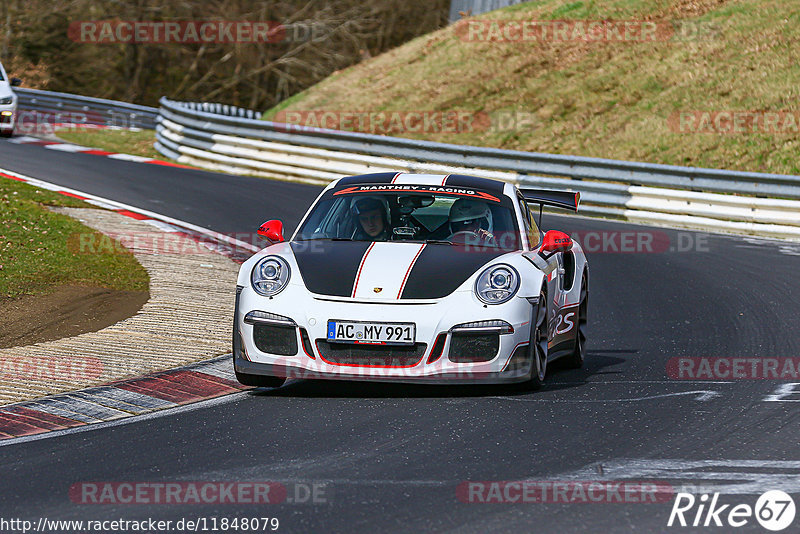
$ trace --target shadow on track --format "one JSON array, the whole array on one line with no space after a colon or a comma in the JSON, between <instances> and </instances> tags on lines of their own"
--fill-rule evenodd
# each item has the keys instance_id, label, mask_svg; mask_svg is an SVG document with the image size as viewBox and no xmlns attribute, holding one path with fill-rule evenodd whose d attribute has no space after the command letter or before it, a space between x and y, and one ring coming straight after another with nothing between
<instances>
[{"instance_id":1,"label":"shadow on track","mask_svg":"<svg viewBox=\"0 0 800 534\"><path fill-rule=\"evenodd\" d=\"M331 398L432 398L516 396L537 394L520 384L478 385L437 385L316 379L318 380L298 380L289 380L283 387L275 389L258 388L251 391L251 396L264 397ZM619 350L615 351L589 351L583 369L565 369L559 361L553 362L548 377L548 381L556 382L566 380L570 382L550 385L546 381L544 386L539 392L555 391L576 388L588 383L588 378L596 374L607 374L614 371L600 372L604 369L625 362L624 358L609 356L605 354L636 355L639 350Z\"/></svg>"}]
</instances>

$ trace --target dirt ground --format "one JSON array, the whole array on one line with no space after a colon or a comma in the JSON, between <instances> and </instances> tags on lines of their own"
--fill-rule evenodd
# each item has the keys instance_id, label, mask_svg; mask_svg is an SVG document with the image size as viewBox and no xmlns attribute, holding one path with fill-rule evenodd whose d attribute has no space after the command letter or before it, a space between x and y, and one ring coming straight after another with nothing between
<instances>
[{"instance_id":1,"label":"dirt ground","mask_svg":"<svg viewBox=\"0 0 800 534\"><path fill-rule=\"evenodd\" d=\"M148 291L122 291L93 287L65 285L50 294L0 300L0 348L30 345L103 329L137 313L150 297Z\"/></svg>"}]
</instances>

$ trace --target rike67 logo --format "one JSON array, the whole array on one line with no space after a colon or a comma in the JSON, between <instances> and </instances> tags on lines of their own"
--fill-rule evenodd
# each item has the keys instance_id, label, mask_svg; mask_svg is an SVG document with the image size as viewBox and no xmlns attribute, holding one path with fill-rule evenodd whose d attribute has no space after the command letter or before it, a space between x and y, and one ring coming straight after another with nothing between
<instances>
[{"instance_id":1,"label":"rike67 logo","mask_svg":"<svg viewBox=\"0 0 800 534\"><path fill-rule=\"evenodd\" d=\"M796 511L795 504L791 496L781 490L772 490L766 492L759 497L753 506L746 504L718 504L720 493L715 493L710 499L708 494L703 494L698 497L690 493L678 493L672 508L667 525L672 526L710 527L710 526L739 528L748 524L754 519L764 528L771 531L780 531L785 529L793 523Z\"/></svg>"}]
</instances>

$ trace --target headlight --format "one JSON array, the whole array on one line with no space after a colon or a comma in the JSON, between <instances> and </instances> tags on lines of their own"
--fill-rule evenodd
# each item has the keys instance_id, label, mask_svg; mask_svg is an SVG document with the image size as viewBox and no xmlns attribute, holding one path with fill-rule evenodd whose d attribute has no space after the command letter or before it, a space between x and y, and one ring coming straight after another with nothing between
<instances>
[{"instance_id":1,"label":"headlight","mask_svg":"<svg viewBox=\"0 0 800 534\"><path fill-rule=\"evenodd\" d=\"M284 289L290 278L290 268L287 262L282 258L275 256L267 256L256 263L251 274L251 283L254 290L260 295L270 297L275 295Z\"/></svg>"},{"instance_id":2,"label":"headlight","mask_svg":"<svg viewBox=\"0 0 800 534\"><path fill-rule=\"evenodd\" d=\"M487 304L499 304L509 301L516 293L520 284L520 278L518 273L513 267L501 264L492 266L484 270L478 278L475 287L475 292L478 299Z\"/></svg>"},{"instance_id":3,"label":"headlight","mask_svg":"<svg viewBox=\"0 0 800 534\"><path fill-rule=\"evenodd\" d=\"M13 102L13 97L11 96L7 96L9 97L4 97L0 98L0 105L5 105L14 103Z\"/></svg>"}]
</instances>

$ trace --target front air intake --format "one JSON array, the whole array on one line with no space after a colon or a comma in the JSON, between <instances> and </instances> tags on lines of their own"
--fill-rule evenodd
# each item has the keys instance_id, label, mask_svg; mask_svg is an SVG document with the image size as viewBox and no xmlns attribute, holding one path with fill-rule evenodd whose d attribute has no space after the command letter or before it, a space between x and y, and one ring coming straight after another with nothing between
<instances>
[{"instance_id":1,"label":"front air intake","mask_svg":"<svg viewBox=\"0 0 800 534\"><path fill-rule=\"evenodd\" d=\"M427 361L427 364L431 364L437 361L441 358L446 343L447 335L446 333L440 333L437 337L433 347Z\"/></svg>"},{"instance_id":2,"label":"front air intake","mask_svg":"<svg viewBox=\"0 0 800 534\"><path fill-rule=\"evenodd\" d=\"M498 352L499 348L499 334L464 334L453 332L451 339L450 348L448 356L449 360L455 363L469 363L486 362L494 359Z\"/></svg>"},{"instance_id":3,"label":"front air intake","mask_svg":"<svg viewBox=\"0 0 800 534\"><path fill-rule=\"evenodd\" d=\"M255 344L259 351L266 353L284 356L295 356L298 352L297 336L295 327L255 324L253 327L253 339Z\"/></svg>"},{"instance_id":4,"label":"front air intake","mask_svg":"<svg viewBox=\"0 0 800 534\"><path fill-rule=\"evenodd\" d=\"M326 362L338 365L377 367L413 367L421 361L425 354L427 346L425 343L417 343L413 345L378 345L331 343L325 340L317 340L317 347L321 357Z\"/></svg>"}]
</instances>

